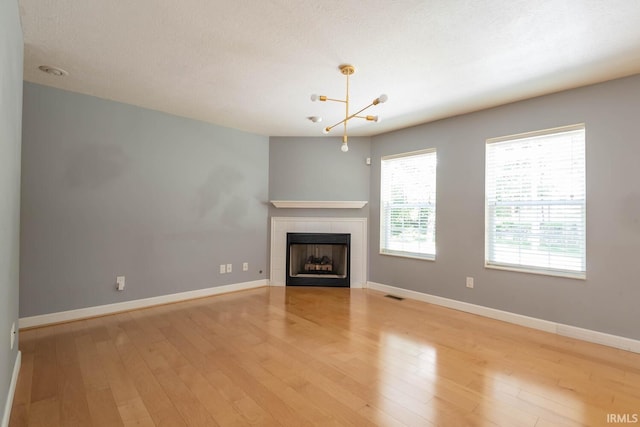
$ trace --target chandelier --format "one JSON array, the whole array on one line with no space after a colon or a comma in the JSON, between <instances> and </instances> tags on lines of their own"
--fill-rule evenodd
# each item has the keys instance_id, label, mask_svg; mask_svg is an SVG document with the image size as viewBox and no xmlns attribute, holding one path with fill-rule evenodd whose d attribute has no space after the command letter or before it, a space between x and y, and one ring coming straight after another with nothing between
<instances>
[{"instance_id":1,"label":"chandelier","mask_svg":"<svg viewBox=\"0 0 640 427\"><path fill-rule=\"evenodd\" d=\"M339 65L340 72L346 76L346 95L345 99L336 99L321 95L311 94L311 102L320 101L324 102L329 101L344 103L345 105L345 118L342 120L330 126L328 126L323 129L323 133L327 134L334 128L342 124L343 126L343 140L341 148L343 152L348 152L348 144L347 125L348 121L354 118L364 119L368 121L379 122L380 118L379 116L367 115L360 115L370 107L387 101L388 97L384 93L375 99L368 105L354 113L350 113L349 104L350 100L349 95L349 76L355 73L355 67L349 64ZM307 118L315 123L322 121L322 118L317 116L312 116Z\"/></svg>"}]
</instances>

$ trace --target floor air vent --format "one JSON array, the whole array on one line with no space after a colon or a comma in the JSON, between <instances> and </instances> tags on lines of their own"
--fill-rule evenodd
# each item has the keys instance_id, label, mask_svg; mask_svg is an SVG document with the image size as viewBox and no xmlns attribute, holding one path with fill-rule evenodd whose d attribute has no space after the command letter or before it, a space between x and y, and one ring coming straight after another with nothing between
<instances>
[{"instance_id":1,"label":"floor air vent","mask_svg":"<svg viewBox=\"0 0 640 427\"><path fill-rule=\"evenodd\" d=\"M389 294L385 295L385 297L400 301L404 300L404 298L397 296Z\"/></svg>"}]
</instances>

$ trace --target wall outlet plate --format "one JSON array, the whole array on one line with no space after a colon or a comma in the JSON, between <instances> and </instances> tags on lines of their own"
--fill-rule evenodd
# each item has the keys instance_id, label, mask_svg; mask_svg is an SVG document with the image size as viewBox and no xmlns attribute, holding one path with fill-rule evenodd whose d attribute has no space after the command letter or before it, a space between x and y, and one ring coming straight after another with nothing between
<instances>
[{"instance_id":1,"label":"wall outlet plate","mask_svg":"<svg viewBox=\"0 0 640 427\"><path fill-rule=\"evenodd\" d=\"M221 264L219 267L219 273L221 274L225 274L226 272L226 266L225 264Z\"/></svg>"},{"instance_id":2,"label":"wall outlet plate","mask_svg":"<svg viewBox=\"0 0 640 427\"><path fill-rule=\"evenodd\" d=\"M123 291L125 287L125 276L117 276L116 282L118 291Z\"/></svg>"},{"instance_id":3,"label":"wall outlet plate","mask_svg":"<svg viewBox=\"0 0 640 427\"><path fill-rule=\"evenodd\" d=\"M244 262L242 267L243 271L248 271L249 267L249 266L248 262Z\"/></svg>"},{"instance_id":4,"label":"wall outlet plate","mask_svg":"<svg viewBox=\"0 0 640 427\"><path fill-rule=\"evenodd\" d=\"M227 273L231 273L232 271L232 264L226 264L226 271Z\"/></svg>"},{"instance_id":5,"label":"wall outlet plate","mask_svg":"<svg viewBox=\"0 0 640 427\"><path fill-rule=\"evenodd\" d=\"M474 281L473 277L466 277L466 287L469 288L474 288Z\"/></svg>"},{"instance_id":6,"label":"wall outlet plate","mask_svg":"<svg viewBox=\"0 0 640 427\"><path fill-rule=\"evenodd\" d=\"M10 333L10 349L13 350L15 343L16 333L16 329L15 322L13 322Z\"/></svg>"}]
</instances>

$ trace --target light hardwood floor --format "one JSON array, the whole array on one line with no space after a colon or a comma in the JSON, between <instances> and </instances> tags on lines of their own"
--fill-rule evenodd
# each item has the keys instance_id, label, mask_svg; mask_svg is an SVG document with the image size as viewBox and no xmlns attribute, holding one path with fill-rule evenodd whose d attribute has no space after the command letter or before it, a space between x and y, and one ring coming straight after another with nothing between
<instances>
[{"instance_id":1,"label":"light hardwood floor","mask_svg":"<svg viewBox=\"0 0 640 427\"><path fill-rule=\"evenodd\" d=\"M603 426L621 416L632 421L635 414L640 415L640 355L566 338L412 300L394 301L375 291L348 289L272 287L252 290L20 332L22 364L9 426L232 426L236 425L335 426L459 426L466 425L537 426Z\"/></svg>"}]
</instances>

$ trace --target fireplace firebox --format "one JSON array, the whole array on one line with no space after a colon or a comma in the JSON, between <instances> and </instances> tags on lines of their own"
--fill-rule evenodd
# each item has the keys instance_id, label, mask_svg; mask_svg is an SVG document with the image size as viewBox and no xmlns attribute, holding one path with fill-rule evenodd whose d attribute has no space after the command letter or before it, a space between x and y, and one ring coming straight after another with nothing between
<instances>
[{"instance_id":1,"label":"fireplace firebox","mask_svg":"<svg viewBox=\"0 0 640 427\"><path fill-rule=\"evenodd\" d=\"M334 233L287 233L286 286L317 286L350 287L350 234Z\"/></svg>"}]
</instances>

